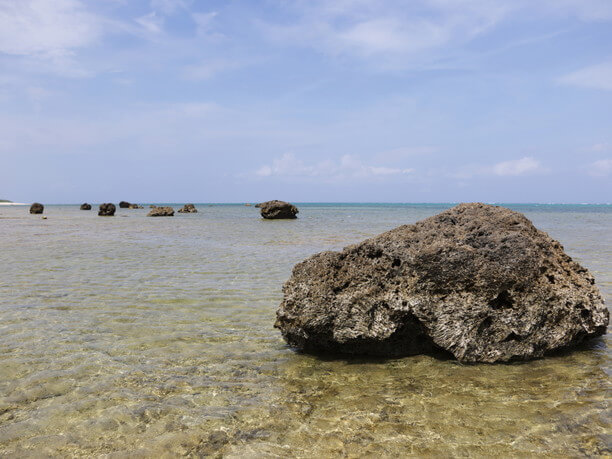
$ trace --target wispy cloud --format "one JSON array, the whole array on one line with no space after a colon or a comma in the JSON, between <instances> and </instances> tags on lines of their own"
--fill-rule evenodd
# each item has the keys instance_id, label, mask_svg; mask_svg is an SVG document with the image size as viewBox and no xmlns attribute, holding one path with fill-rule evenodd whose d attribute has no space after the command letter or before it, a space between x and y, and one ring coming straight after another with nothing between
<instances>
[{"instance_id":1,"label":"wispy cloud","mask_svg":"<svg viewBox=\"0 0 612 459\"><path fill-rule=\"evenodd\" d=\"M587 170L590 175L596 177L606 177L612 174L612 159L603 159L591 163L587 165Z\"/></svg>"},{"instance_id":2,"label":"wispy cloud","mask_svg":"<svg viewBox=\"0 0 612 459\"><path fill-rule=\"evenodd\" d=\"M144 28L147 32L155 34L161 33L163 29L164 23L164 18L155 11L151 12L135 19L138 24Z\"/></svg>"},{"instance_id":3,"label":"wispy cloud","mask_svg":"<svg viewBox=\"0 0 612 459\"><path fill-rule=\"evenodd\" d=\"M343 155L339 160L329 159L313 164L307 164L293 154L288 153L276 159L269 165L264 165L254 172L255 176L262 177L305 178L311 179L316 178L326 180L365 179L370 179L380 177L398 176L411 173L415 170L408 168L394 168L368 165L358 158L351 155Z\"/></svg>"},{"instance_id":4,"label":"wispy cloud","mask_svg":"<svg viewBox=\"0 0 612 459\"><path fill-rule=\"evenodd\" d=\"M545 170L540 161L532 157L524 157L519 159L504 161L491 165L471 165L465 166L449 175L456 178L465 179L479 176L484 177L515 177L544 172Z\"/></svg>"},{"instance_id":5,"label":"wispy cloud","mask_svg":"<svg viewBox=\"0 0 612 459\"><path fill-rule=\"evenodd\" d=\"M587 88L612 91L612 61L606 62L594 65L575 71L560 78L559 81L562 84Z\"/></svg>"}]
</instances>

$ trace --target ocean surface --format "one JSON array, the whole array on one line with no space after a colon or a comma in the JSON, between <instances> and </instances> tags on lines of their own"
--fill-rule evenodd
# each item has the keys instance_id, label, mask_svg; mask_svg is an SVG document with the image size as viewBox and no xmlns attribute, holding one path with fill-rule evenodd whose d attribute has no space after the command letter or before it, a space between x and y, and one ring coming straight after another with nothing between
<instances>
[{"instance_id":1,"label":"ocean surface","mask_svg":"<svg viewBox=\"0 0 612 459\"><path fill-rule=\"evenodd\" d=\"M0 207L0 456L172 457L182 455L224 457L391 457L410 456L531 457L602 456L612 454L610 337L598 338L578 349L531 362L496 365L466 365L425 355L392 360L319 358L292 351L273 327L282 287L294 264L314 253L342 247L405 223L411 223L446 209L450 204L431 205L353 204L300 204L299 220L263 221L255 207L199 204L199 214L177 214L172 218L146 218L147 210L118 209L115 217L98 218L96 210L80 211L78 206L46 206L44 216L29 215L27 207ZM507 205L524 213L540 228L562 243L568 253L593 273L608 305L612 304L612 205Z\"/></svg>"}]
</instances>

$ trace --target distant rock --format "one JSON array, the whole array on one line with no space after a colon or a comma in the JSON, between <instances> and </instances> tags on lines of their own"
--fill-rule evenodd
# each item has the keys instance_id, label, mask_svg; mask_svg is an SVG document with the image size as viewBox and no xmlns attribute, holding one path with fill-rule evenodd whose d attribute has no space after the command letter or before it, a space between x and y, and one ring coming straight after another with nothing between
<instances>
[{"instance_id":1,"label":"distant rock","mask_svg":"<svg viewBox=\"0 0 612 459\"><path fill-rule=\"evenodd\" d=\"M130 207L130 203L125 201L120 201L119 206L121 208L128 208Z\"/></svg>"},{"instance_id":2,"label":"distant rock","mask_svg":"<svg viewBox=\"0 0 612 459\"><path fill-rule=\"evenodd\" d=\"M44 210L44 206L42 204L35 202L30 207L30 211L29 209L30 214L42 214Z\"/></svg>"},{"instance_id":3,"label":"distant rock","mask_svg":"<svg viewBox=\"0 0 612 459\"><path fill-rule=\"evenodd\" d=\"M185 204L182 208L177 211L180 213L196 213L198 212L194 205L195 204Z\"/></svg>"},{"instance_id":4,"label":"distant rock","mask_svg":"<svg viewBox=\"0 0 612 459\"><path fill-rule=\"evenodd\" d=\"M174 211L172 207L164 206L166 207L157 207L153 209L149 212L147 216L152 217L174 216Z\"/></svg>"},{"instance_id":5,"label":"distant rock","mask_svg":"<svg viewBox=\"0 0 612 459\"><path fill-rule=\"evenodd\" d=\"M247 203L243 204L246 206L250 206L253 204Z\"/></svg>"},{"instance_id":6,"label":"distant rock","mask_svg":"<svg viewBox=\"0 0 612 459\"><path fill-rule=\"evenodd\" d=\"M102 203L104 204L100 204L99 209L98 215L101 216L114 216L116 209L115 205L111 203Z\"/></svg>"},{"instance_id":7,"label":"distant rock","mask_svg":"<svg viewBox=\"0 0 612 459\"><path fill-rule=\"evenodd\" d=\"M253 206L256 208L261 208L264 203L258 203Z\"/></svg>"},{"instance_id":8,"label":"distant rock","mask_svg":"<svg viewBox=\"0 0 612 459\"><path fill-rule=\"evenodd\" d=\"M153 209L157 207L156 205L149 205L149 208Z\"/></svg>"},{"instance_id":9,"label":"distant rock","mask_svg":"<svg viewBox=\"0 0 612 459\"><path fill-rule=\"evenodd\" d=\"M290 278L283 287L284 298L277 313L276 326L290 345L309 352L399 356L444 350L463 362L500 362L535 358L605 333L609 320L609 313L590 273L566 254L560 244L538 229L522 214L500 207L473 203L460 205L412 225L404 225L338 252L321 252L296 265Z\"/></svg>"},{"instance_id":10,"label":"distant rock","mask_svg":"<svg viewBox=\"0 0 612 459\"><path fill-rule=\"evenodd\" d=\"M283 201L273 200L262 203L255 205L261 209L260 213L262 217L266 219L293 219L297 218L296 214L299 212L298 208L291 204Z\"/></svg>"},{"instance_id":11,"label":"distant rock","mask_svg":"<svg viewBox=\"0 0 612 459\"><path fill-rule=\"evenodd\" d=\"M80 207L80 210L91 210L92 206L91 205L87 203L83 203Z\"/></svg>"},{"instance_id":12,"label":"distant rock","mask_svg":"<svg viewBox=\"0 0 612 459\"><path fill-rule=\"evenodd\" d=\"M130 203L128 207L131 209L141 209L144 207L137 204Z\"/></svg>"}]
</instances>

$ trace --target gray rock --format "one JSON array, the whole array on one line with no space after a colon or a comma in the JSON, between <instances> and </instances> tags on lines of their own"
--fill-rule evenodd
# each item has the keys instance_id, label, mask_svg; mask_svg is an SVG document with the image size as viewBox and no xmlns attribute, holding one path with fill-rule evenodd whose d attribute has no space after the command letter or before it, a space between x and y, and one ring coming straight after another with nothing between
<instances>
[{"instance_id":1,"label":"gray rock","mask_svg":"<svg viewBox=\"0 0 612 459\"><path fill-rule=\"evenodd\" d=\"M101 216L114 216L116 209L115 205L111 203L102 203L104 204L100 204L99 209L98 215Z\"/></svg>"},{"instance_id":2,"label":"gray rock","mask_svg":"<svg viewBox=\"0 0 612 459\"><path fill-rule=\"evenodd\" d=\"M128 207L130 209L142 209L143 207L137 204L131 203L130 203Z\"/></svg>"},{"instance_id":3,"label":"gray rock","mask_svg":"<svg viewBox=\"0 0 612 459\"><path fill-rule=\"evenodd\" d=\"M174 211L172 207L168 207L167 206L163 207L156 207L151 210L147 215L147 216L152 217L169 216L173 216L174 215Z\"/></svg>"},{"instance_id":4,"label":"gray rock","mask_svg":"<svg viewBox=\"0 0 612 459\"><path fill-rule=\"evenodd\" d=\"M42 214L44 210L44 206L41 204L36 202L31 205L30 210L29 209L30 214Z\"/></svg>"},{"instance_id":5,"label":"gray rock","mask_svg":"<svg viewBox=\"0 0 612 459\"><path fill-rule=\"evenodd\" d=\"M185 204L182 208L177 211L180 213L196 213L198 212L194 205L195 204Z\"/></svg>"},{"instance_id":6,"label":"gray rock","mask_svg":"<svg viewBox=\"0 0 612 459\"><path fill-rule=\"evenodd\" d=\"M261 208L260 212L262 217L266 219L293 219L297 218L297 214L299 211L297 207L289 203L283 201L274 200L261 203L257 204L256 207Z\"/></svg>"},{"instance_id":7,"label":"gray rock","mask_svg":"<svg viewBox=\"0 0 612 459\"><path fill-rule=\"evenodd\" d=\"M523 215L505 208L476 203L460 205L412 225L405 225L337 252L321 252L296 265L290 278L283 287L284 298L277 313L276 326L290 345L308 352L361 354L399 356L443 350L463 362L501 362L518 359L531 359L605 333L609 320L609 313L590 273L567 255L560 244L538 229Z\"/></svg>"},{"instance_id":8,"label":"gray rock","mask_svg":"<svg viewBox=\"0 0 612 459\"><path fill-rule=\"evenodd\" d=\"M91 205L87 203L83 203L80 207L80 210L91 210L92 206Z\"/></svg>"}]
</instances>

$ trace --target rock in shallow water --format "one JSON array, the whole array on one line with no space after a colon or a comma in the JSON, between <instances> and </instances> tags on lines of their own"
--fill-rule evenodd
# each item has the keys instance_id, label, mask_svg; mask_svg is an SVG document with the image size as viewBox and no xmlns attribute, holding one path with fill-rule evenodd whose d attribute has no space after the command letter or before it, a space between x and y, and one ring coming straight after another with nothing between
<instances>
[{"instance_id":1,"label":"rock in shallow water","mask_svg":"<svg viewBox=\"0 0 612 459\"><path fill-rule=\"evenodd\" d=\"M29 209L30 214L42 214L44 210L44 206L41 204L36 202L31 205L30 210Z\"/></svg>"},{"instance_id":2,"label":"rock in shallow water","mask_svg":"<svg viewBox=\"0 0 612 459\"><path fill-rule=\"evenodd\" d=\"M398 356L445 350L462 362L496 362L539 357L551 351L576 344L587 338L605 334L609 319L608 311L590 273L564 253L562 245L537 229L522 214L500 207L473 203L463 204L412 225L405 225L337 252L319 253L296 265L290 278L283 287L284 298L277 313L276 326L290 345L308 352L338 353Z\"/></svg>"},{"instance_id":3,"label":"rock in shallow water","mask_svg":"<svg viewBox=\"0 0 612 459\"><path fill-rule=\"evenodd\" d=\"M83 203L82 205L81 203L80 210L91 210L92 206L91 205L87 203Z\"/></svg>"},{"instance_id":4,"label":"rock in shallow water","mask_svg":"<svg viewBox=\"0 0 612 459\"><path fill-rule=\"evenodd\" d=\"M164 206L160 207L156 207L151 210L147 215L147 216L152 217L169 216L173 216L174 215L174 211L172 207Z\"/></svg>"},{"instance_id":5,"label":"rock in shallow water","mask_svg":"<svg viewBox=\"0 0 612 459\"><path fill-rule=\"evenodd\" d=\"M185 205L177 211L180 213L196 213L198 212L194 205L195 204L185 204Z\"/></svg>"},{"instance_id":6,"label":"rock in shallow water","mask_svg":"<svg viewBox=\"0 0 612 459\"><path fill-rule=\"evenodd\" d=\"M104 204L100 204L99 209L98 215L101 216L114 216L116 209L115 205L111 203L102 203Z\"/></svg>"},{"instance_id":7,"label":"rock in shallow water","mask_svg":"<svg viewBox=\"0 0 612 459\"><path fill-rule=\"evenodd\" d=\"M296 214L300 212L297 207L289 203L282 201L277 200L273 200L262 203L257 204L256 207L261 208L260 212L262 217L266 219L293 219L297 218Z\"/></svg>"}]
</instances>

